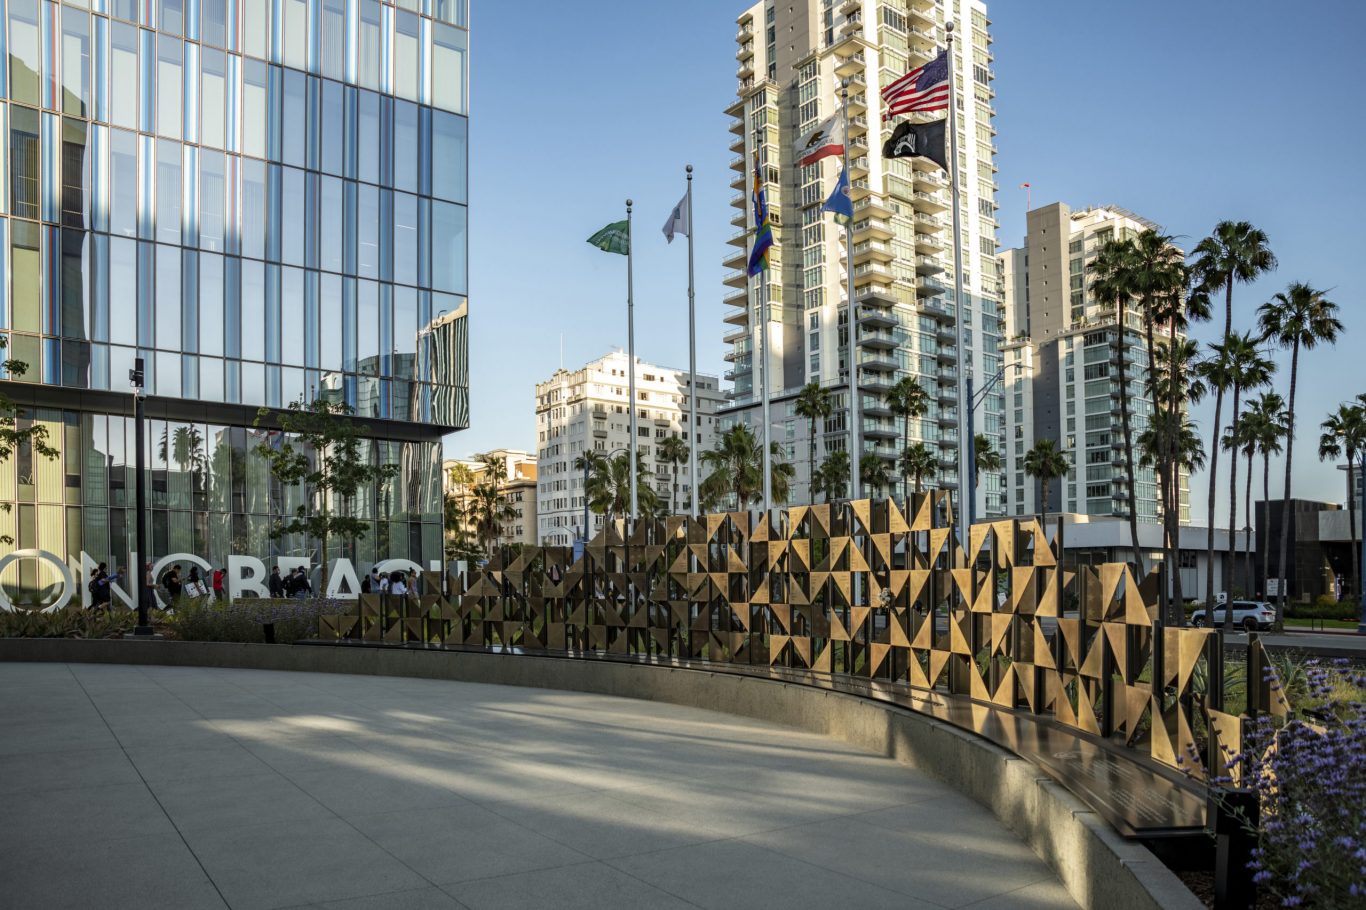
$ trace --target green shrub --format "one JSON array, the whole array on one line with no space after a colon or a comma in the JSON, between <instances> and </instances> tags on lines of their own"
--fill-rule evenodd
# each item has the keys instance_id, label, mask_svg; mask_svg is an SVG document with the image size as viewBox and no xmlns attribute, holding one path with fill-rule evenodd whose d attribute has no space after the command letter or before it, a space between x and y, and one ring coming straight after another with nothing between
<instances>
[{"instance_id":1,"label":"green shrub","mask_svg":"<svg viewBox=\"0 0 1366 910\"><path fill-rule=\"evenodd\" d=\"M0 611L0 637L13 638L76 638L93 639L112 638L126 632L131 633L136 625L136 612L123 607L113 607L109 612L89 610L73 605L54 612L41 612L33 610Z\"/></svg>"},{"instance_id":2,"label":"green shrub","mask_svg":"<svg viewBox=\"0 0 1366 910\"><path fill-rule=\"evenodd\" d=\"M1306 619L1351 621L1358 617L1358 606L1350 601L1336 601L1326 596L1321 596L1314 604L1294 603L1288 603L1286 609L1286 615L1291 618Z\"/></svg>"},{"instance_id":3,"label":"green shrub","mask_svg":"<svg viewBox=\"0 0 1366 910\"><path fill-rule=\"evenodd\" d=\"M170 631L180 640L259 643L265 641L264 626L272 623L276 642L285 643L318 636L318 616L323 613L332 614L342 612L342 605L336 599L312 598L287 600L241 599L232 602L200 600L181 602L167 620Z\"/></svg>"}]
</instances>

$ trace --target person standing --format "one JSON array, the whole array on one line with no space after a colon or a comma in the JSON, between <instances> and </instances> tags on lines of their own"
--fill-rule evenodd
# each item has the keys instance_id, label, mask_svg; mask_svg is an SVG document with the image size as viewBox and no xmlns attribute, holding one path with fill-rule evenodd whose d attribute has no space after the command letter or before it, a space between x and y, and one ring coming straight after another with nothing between
<instances>
[{"instance_id":1,"label":"person standing","mask_svg":"<svg viewBox=\"0 0 1366 910\"><path fill-rule=\"evenodd\" d=\"M142 585L140 591L140 601L149 611L156 603L155 595L156 581L153 570L153 563L149 561L145 563Z\"/></svg>"},{"instance_id":2,"label":"person standing","mask_svg":"<svg viewBox=\"0 0 1366 910\"><path fill-rule=\"evenodd\" d=\"M173 602L179 599L183 591L183 587L180 574L181 568L179 564L175 564L163 577L163 581L167 591L169 599Z\"/></svg>"},{"instance_id":3,"label":"person standing","mask_svg":"<svg viewBox=\"0 0 1366 910\"><path fill-rule=\"evenodd\" d=\"M212 592L215 599L220 601L224 596L224 588L226 573L225 569L220 567L214 570L211 577L212 581Z\"/></svg>"},{"instance_id":4,"label":"person standing","mask_svg":"<svg viewBox=\"0 0 1366 910\"><path fill-rule=\"evenodd\" d=\"M273 599L285 598L286 594L284 580L281 576L279 566L274 566L268 580L268 586L269 596Z\"/></svg>"},{"instance_id":5,"label":"person standing","mask_svg":"<svg viewBox=\"0 0 1366 910\"><path fill-rule=\"evenodd\" d=\"M293 596L302 599L307 597L312 594L312 587L308 572L305 568L299 567L296 571L296 580Z\"/></svg>"}]
</instances>

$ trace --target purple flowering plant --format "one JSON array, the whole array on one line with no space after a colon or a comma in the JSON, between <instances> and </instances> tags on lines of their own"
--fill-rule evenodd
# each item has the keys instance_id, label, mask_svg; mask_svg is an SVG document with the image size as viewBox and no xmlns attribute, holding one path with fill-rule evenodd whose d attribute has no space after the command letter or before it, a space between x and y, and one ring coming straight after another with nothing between
<instances>
[{"instance_id":1,"label":"purple flowering plant","mask_svg":"<svg viewBox=\"0 0 1366 910\"><path fill-rule=\"evenodd\" d=\"M1266 714L1254 719L1243 751L1227 763L1226 772L1242 765L1243 784L1257 792L1261 818L1242 820L1259 839L1249 870L1257 884L1280 900L1283 907L1366 907L1366 695L1366 671L1344 660L1329 662L1309 660L1304 669L1305 702L1296 701L1296 713L1283 723ZM1212 779L1214 785L1232 785L1232 775Z\"/></svg>"}]
</instances>

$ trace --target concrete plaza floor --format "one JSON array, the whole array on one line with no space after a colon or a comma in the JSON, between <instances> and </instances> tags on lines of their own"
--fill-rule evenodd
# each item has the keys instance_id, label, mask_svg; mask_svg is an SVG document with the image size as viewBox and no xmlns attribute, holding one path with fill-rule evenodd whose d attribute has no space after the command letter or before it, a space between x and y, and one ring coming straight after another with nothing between
<instances>
[{"instance_id":1,"label":"concrete plaza floor","mask_svg":"<svg viewBox=\"0 0 1366 910\"><path fill-rule=\"evenodd\" d=\"M71 664L0 664L0 904L8 908L461 908L936 908L1047 908L1075 906L1050 870L985 810L942 784L827 738L726 715L649 702L566 692L409 679L276 672Z\"/></svg>"}]
</instances>

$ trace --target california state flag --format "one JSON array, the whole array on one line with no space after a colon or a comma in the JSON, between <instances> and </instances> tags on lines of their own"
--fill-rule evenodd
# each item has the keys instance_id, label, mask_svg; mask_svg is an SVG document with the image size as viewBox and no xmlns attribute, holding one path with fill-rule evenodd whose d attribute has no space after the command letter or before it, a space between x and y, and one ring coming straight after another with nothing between
<instances>
[{"instance_id":1,"label":"california state flag","mask_svg":"<svg viewBox=\"0 0 1366 910\"><path fill-rule=\"evenodd\" d=\"M843 155L845 148L844 144L845 126L841 115L836 113L823 121L811 130L801 136L795 146L794 153L800 166L809 165L829 156Z\"/></svg>"}]
</instances>

